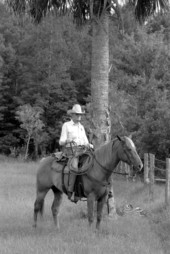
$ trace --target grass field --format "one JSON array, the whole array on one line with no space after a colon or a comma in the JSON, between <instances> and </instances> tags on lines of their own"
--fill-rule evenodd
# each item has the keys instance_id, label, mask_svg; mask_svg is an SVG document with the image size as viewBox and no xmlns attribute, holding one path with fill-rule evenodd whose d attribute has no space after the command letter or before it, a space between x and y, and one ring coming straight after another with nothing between
<instances>
[{"instance_id":1,"label":"grass field","mask_svg":"<svg viewBox=\"0 0 170 254\"><path fill-rule=\"evenodd\" d=\"M158 254L169 253L170 245L170 213L169 209L163 209L164 195L164 186L157 186L155 192L155 198L154 202L150 202L147 188L141 183L127 182L121 179L114 180L114 188L118 211L126 204L131 204L135 207L140 207L146 211L145 215L141 215L134 211L122 214L115 220L109 219L105 210L100 232L95 232L95 225L90 231L86 216L86 202L80 202L76 205L68 201L66 196L64 197L60 212L60 230L58 233L53 224L51 212L52 193L48 192L45 202L45 208L43 221L39 219L37 229L32 228L33 220L33 206L35 199L35 176L38 163L28 162L30 163L19 162L15 160L8 160L0 156L0 254L55 254L101 254L106 253L111 254Z\"/></svg>"}]
</instances>

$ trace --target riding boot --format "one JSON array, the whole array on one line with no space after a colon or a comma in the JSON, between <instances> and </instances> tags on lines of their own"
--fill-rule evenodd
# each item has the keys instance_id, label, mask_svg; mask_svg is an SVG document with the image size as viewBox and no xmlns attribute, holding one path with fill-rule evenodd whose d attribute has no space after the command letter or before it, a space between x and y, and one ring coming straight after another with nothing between
<instances>
[{"instance_id":1,"label":"riding boot","mask_svg":"<svg viewBox=\"0 0 170 254\"><path fill-rule=\"evenodd\" d=\"M73 173L70 172L69 176L68 191L68 199L69 199L72 201L76 201L76 202L78 201L74 199L72 200L71 197L72 199L72 195L74 191L74 187L76 179L76 177L77 175ZM76 157L74 157L70 160L72 160L72 165L75 171L78 171L78 158Z\"/></svg>"}]
</instances>

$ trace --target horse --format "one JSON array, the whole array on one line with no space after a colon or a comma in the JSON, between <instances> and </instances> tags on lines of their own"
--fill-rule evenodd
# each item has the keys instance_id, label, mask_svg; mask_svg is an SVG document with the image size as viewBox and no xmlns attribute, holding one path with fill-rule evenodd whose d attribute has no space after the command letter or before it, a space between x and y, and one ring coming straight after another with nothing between
<instances>
[{"instance_id":1,"label":"horse","mask_svg":"<svg viewBox=\"0 0 170 254\"><path fill-rule=\"evenodd\" d=\"M93 163L90 169L86 173L81 176L84 188L84 194L87 199L87 203L88 223L90 227L94 220L94 206L97 202L97 214L96 229L99 229L101 224L103 207L106 202L108 191L109 180L116 167L120 161L126 162L127 164L132 165L135 171L141 171L143 165L141 160L136 150L136 148L133 142L130 138L125 136L121 137L117 136L116 138L112 140L107 143L102 145L95 150L93 156ZM51 207L54 223L59 230L59 222L58 215L60 206L62 202L63 193L67 194L68 182L68 174L64 174L64 178L63 179L62 166L59 162L57 165L57 170L53 170L51 166L53 161L54 161L54 157L50 156L44 159L41 163L37 171L36 180L36 188L37 192L36 199L34 205L34 227L38 226L37 225L37 216L39 212L43 216L43 212L44 200L47 193L51 188L54 194L54 199ZM63 182L64 184L64 190L63 187Z\"/></svg>"}]
</instances>

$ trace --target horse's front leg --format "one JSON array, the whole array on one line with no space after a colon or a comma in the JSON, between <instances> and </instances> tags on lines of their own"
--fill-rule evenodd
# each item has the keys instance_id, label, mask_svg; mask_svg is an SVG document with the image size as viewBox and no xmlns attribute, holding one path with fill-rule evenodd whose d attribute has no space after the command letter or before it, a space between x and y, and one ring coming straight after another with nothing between
<instances>
[{"instance_id":1,"label":"horse's front leg","mask_svg":"<svg viewBox=\"0 0 170 254\"><path fill-rule=\"evenodd\" d=\"M87 204L88 214L88 218L89 226L91 226L94 220L94 209L95 199L95 195L94 193L90 193L87 198Z\"/></svg>"},{"instance_id":2,"label":"horse's front leg","mask_svg":"<svg viewBox=\"0 0 170 254\"><path fill-rule=\"evenodd\" d=\"M103 208L105 203L106 203L106 199L107 195L105 195L97 201L97 216L96 229L99 230L101 221L102 219Z\"/></svg>"}]
</instances>

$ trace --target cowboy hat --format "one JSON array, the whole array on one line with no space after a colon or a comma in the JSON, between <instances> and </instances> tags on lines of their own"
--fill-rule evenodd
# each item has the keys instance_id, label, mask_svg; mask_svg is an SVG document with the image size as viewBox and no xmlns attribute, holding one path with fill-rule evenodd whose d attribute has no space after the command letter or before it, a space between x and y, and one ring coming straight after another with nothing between
<instances>
[{"instance_id":1,"label":"cowboy hat","mask_svg":"<svg viewBox=\"0 0 170 254\"><path fill-rule=\"evenodd\" d=\"M81 106L79 104L75 104L72 108L72 109L67 111L67 114L85 114L84 110L83 112Z\"/></svg>"}]
</instances>

